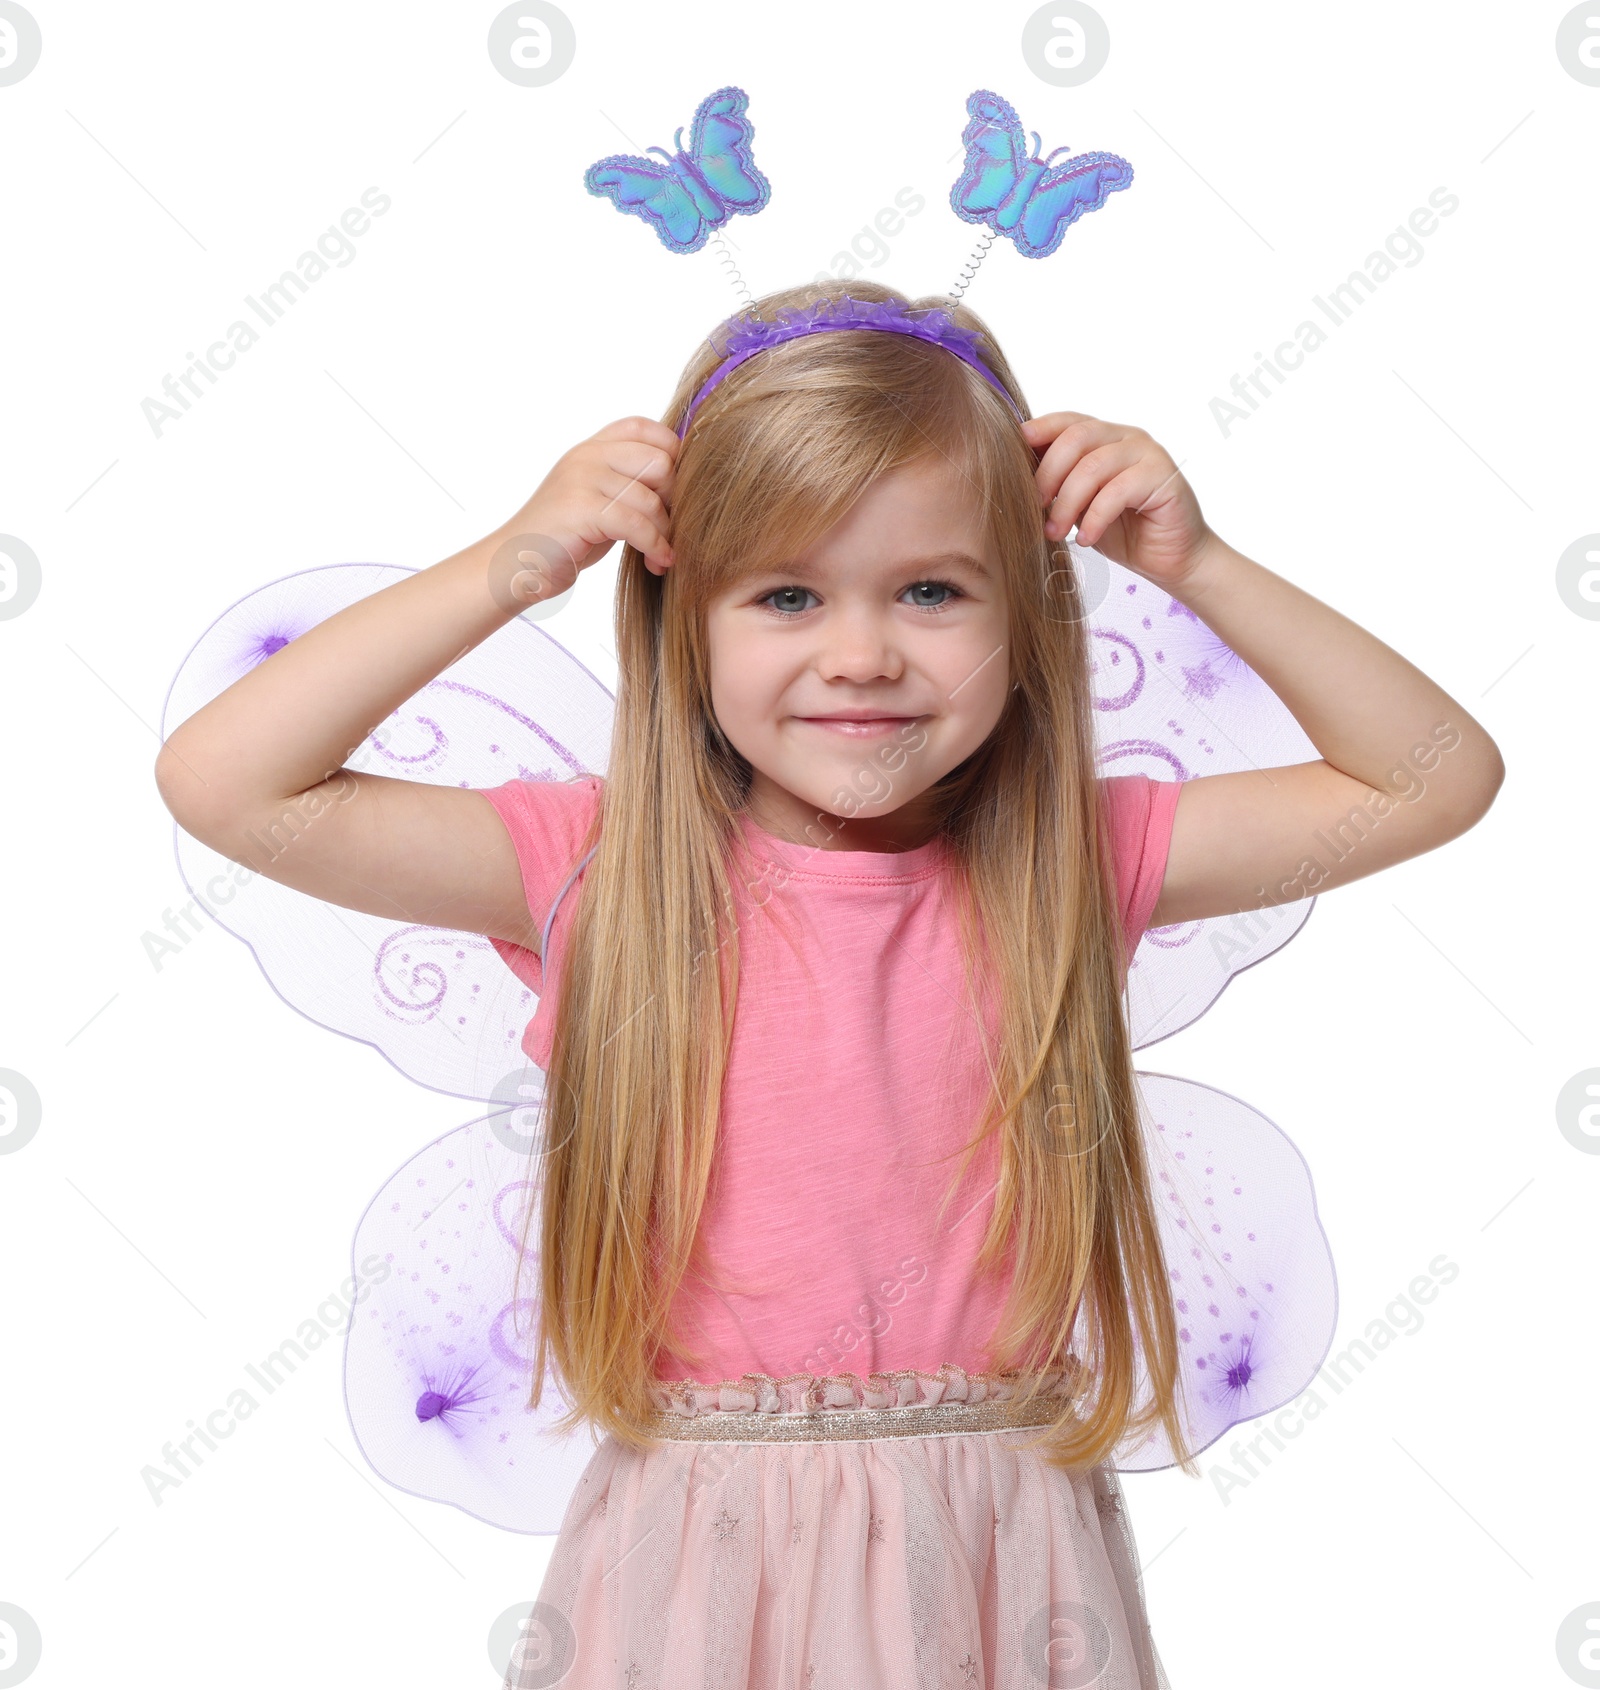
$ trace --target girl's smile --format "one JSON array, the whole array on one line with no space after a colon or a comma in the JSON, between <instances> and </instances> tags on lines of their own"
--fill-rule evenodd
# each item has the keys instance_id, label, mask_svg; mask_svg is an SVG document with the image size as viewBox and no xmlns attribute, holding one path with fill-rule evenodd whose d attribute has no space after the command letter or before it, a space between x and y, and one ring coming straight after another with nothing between
<instances>
[{"instance_id":1,"label":"girl's smile","mask_svg":"<svg viewBox=\"0 0 1600 1690\"><path fill-rule=\"evenodd\" d=\"M875 716L856 718L841 715L833 716L799 717L794 719L804 724L855 738L880 737L899 727L908 727L924 718L919 717Z\"/></svg>"}]
</instances>

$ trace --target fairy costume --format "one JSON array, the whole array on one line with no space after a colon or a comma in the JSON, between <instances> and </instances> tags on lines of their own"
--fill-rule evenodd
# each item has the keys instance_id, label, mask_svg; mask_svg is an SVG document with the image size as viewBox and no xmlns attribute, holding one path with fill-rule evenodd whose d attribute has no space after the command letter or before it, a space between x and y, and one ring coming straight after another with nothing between
<instances>
[{"instance_id":1,"label":"fairy costume","mask_svg":"<svg viewBox=\"0 0 1600 1690\"><path fill-rule=\"evenodd\" d=\"M507 821L552 971L520 946L343 911L236 869L180 832L179 859L188 885L248 944L283 997L320 1023L371 1044L419 1082L489 1110L424 1147L386 1182L358 1224L353 1255L361 1291L346 1340L345 1390L353 1433L386 1481L515 1531L560 1534L507 1682L519 1686L1057 1684L1161 1690L1117 1474L1171 1464L1159 1432L1072 1482L1018 1446L1007 1381L975 1365L994 1292L971 1281L961 1239L981 1236L986 1210L964 1216L960 1235L930 1236L925 1213L946 1174L923 1135L908 1161L894 1138L894 1085L862 1116L840 1190L796 1209L800 1228L827 1234L820 1253L772 1228L785 1168L768 1160L756 1102L735 1120L733 1208L713 1256L729 1279L686 1309L720 1366L697 1379L659 1378L657 1445L645 1453L549 1430L566 1405L549 1381L539 1410L528 1410L534 1307L514 1273L524 1212L539 1199L533 1128L586 817L607 760L612 700L600 683L535 623L516 617L397 710L352 765L480 790ZM1178 783L1198 773L1303 760L1315 750L1260 680L1181 604L1087 548L1073 558L1093 615L1096 726L1129 948L1127 1008L1135 1048L1200 1016L1235 973L1280 948L1305 919L1310 902L1147 933ZM1335 1309L1334 1277L1303 1161L1279 1130L1235 1099L1179 1079L1140 1075L1181 1342L1193 1450L1298 1395L1328 1353ZM207 629L174 681L164 734L289 638L405 573L376 564L303 571L249 595ZM910 956L937 949L938 842L909 853L813 853L743 827L754 857L788 861L787 891L803 892L806 874L848 883L841 903L812 899L814 931L864 935L853 969L879 964L882 922L920 935ZM1088 155L1062 211L1057 178L1015 148L995 95L973 95L959 203L1040 257L1040 190L1064 226L1132 174L1109 155ZM703 105L683 168L654 180L665 231L688 193L702 244L749 154L742 93L724 89ZM962 356L955 326L858 301L854 320L790 323L795 333L844 326L922 334ZM882 994L890 1016L868 1039L906 1039L907 1073L925 1047L929 1009L899 982ZM858 1247L887 1213L909 1229L888 1253ZM747 927L756 960L740 1009L761 1013L760 924ZM759 353L774 331L749 324L729 357ZM833 1051L860 1009L816 1038ZM771 1032L751 1050L771 1064Z\"/></svg>"}]
</instances>

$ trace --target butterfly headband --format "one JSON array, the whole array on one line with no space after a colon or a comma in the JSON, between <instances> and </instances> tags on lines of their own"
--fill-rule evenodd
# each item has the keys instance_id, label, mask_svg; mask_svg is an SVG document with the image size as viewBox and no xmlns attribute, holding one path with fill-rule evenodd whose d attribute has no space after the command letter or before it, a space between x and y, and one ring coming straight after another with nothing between
<instances>
[{"instance_id":1,"label":"butterfly headband","mask_svg":"<svg viewBox=\"0 0 1600 1690\"><path fill-rule=\"evenodd\" d=\"M711 237L744 302L745 310L722 324L722 360L693 398L677 431L682 439L702 401L730 372L759 351L805 334L843 329L869 329L910 335L944 347L982 375L1016 412L1016 403L977 351L978 336L937 310L912 313L899 301L870 301L846 295L780 314L774 322L759 318L723 235L723 225L735 214L755 215L769 203L771 186L753 162L746 91L730 85L709 95L695 112L687 151L681 146L682 128L674 136L676 155L652 146L664 163L636 155L611 155L591 166L584 176L587 189L652 226L664 246L678 254L699 251ZM1006 235L1026 257L1043 258L1056 251L1068 227L1084 213L1101 207L1109 193L1132 184L1132 165L1113 153L1089 152L1052 163L1065 146L1041 159L1037 131L1029 142L1014 108L997 94L979 89L968 97L964 166L949 195L955 214L985 230L948 297L958 303L993 240Z\"/></svg>"}]
</instances>

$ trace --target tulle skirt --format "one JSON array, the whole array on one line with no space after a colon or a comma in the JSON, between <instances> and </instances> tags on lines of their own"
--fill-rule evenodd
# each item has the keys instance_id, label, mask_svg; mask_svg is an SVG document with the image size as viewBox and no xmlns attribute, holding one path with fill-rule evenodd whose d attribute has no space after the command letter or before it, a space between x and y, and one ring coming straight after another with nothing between
<instances>
[{"instance_id":1,"label":"tulle skirt","mask_svg":"<svg viewBox=\"0 0 1600 1690\"><path fill-rule=\"evenodd\" d=\"M909 1404L859 1384L797 1413L783 1401L786 1382L746 1375L747 1389L679 1387L653 1424L663 1440L642 1451L604 1438L576 1487L536 1602L504 1682L508 1690L982 1690L1169 1690L1147 1623L1138 1556L1116 1472L1108 1465L1069 1474L1049 1466L1005 1403L1015 1387L973 1385L969 1399ZM912 1395L934 1375L907 1375Z\"/></svg>"}]
</instances>

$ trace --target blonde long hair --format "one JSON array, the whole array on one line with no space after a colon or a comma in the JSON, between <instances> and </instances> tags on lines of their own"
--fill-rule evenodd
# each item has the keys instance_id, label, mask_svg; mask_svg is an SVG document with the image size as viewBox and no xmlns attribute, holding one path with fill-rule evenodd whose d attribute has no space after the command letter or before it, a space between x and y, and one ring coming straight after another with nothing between
<instances>
[{"instance_id":1,"label":"blonde long hair","mask_svg":"<svg viewBox=\"0 0 1600 1690\"><path fill-rule=\"evenodd\" d=\"M1000 1048L987 1052L990 1095L945 1202L990 1132L1002 1132L998 1188L977 1268L994 1273L1014 1246L1016 1268L990 1365L1029 1372L1080 1368L1089 1385L1041 1434L1045 1458L1068 1470L1104 1462L1123 1438L1162 1425L1186 1472L1199 1471L1182 1438L1176 1325L1150 1185L1122 993L1121 933L1092 735L1088 630L1067 561L1044 537L1032 454L999 393L950 352L908 336L852 331L806 335L769 349L735 369L704 402L679 453L672 513L675 565L657 577L631 545L622 553L615 617L619 686L611 755L564 961L537 1150L543 1165L534 1404L552 1361L573 1427L583 1421L641 1448L657 1353L682 1349L668 1322L673 1298L692 1270L710 1180L740 963L730 872L751 772L712 712L705 615L709 600L771 557L800 555L829 530L879 474L939 454L967 478L981 503L1007 592L1012 690L988 741L932 789L951 857L969 997L981 967L998 986ZM757 300L760 316L841 294L940 309L980 335L983 357L1027 415L1020 387L980 318L944 297L912 300L879 283L819 281ZM721 356L708 340L685 369L664 420L675 428ZM1136 1410L1141 1362L1148 1400Z\"/></svg>"}]
</instances>

